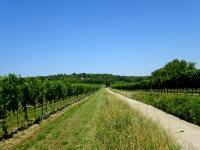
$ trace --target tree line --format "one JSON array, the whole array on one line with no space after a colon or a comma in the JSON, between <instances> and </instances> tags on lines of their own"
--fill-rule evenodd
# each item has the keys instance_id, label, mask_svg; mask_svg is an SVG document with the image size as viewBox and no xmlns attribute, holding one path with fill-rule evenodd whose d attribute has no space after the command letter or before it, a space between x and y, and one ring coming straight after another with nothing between
<instances>
[{"instance_id":1,"label":"tree line","mask_svg":"<svg viewBox=\"0 0 200 150\"><path fill-rule=\"evenodd\" d=\"M24 116L25 120L29 120L28 111L28 106L30 106L34 107L34 111L36 115L36 109L38 105L41 105L42 111L41 118L40 116L39 120L42 120L44 116L44 104L50 103L54 103L54 105L57 101L66 99L69 97L76 97L81 94L86 94L94 92L100 88L100 86L98 85L80 84L70 84L67 82L62 81L58 80L49 80L42 78L35 78L31 77L23 78L14 74L9 74L8 76L0 77L0 118L2 129L5 135L9 134L8 133L8 126L7 122L8 112L14 112L18 115L19 110L22 110L24 112Z\"/></svg>"},{"instance_id":2,"label":"tree line","mask_svg":"<svg viewBox=\"0 0 200 150\"><path fill-rule=\"evenodd\" d=\"M112 88L130 90L141 90L139 89L146 90L155 90L165 92L179 92L180 89L187 91L187 89L191 89L192 94L196 89L200 88L200 69L196 69L196 64L192 62L188 62L184 60L180 60L176 59L168 63L163 67L153 72L152 73L147 79L140 82L135 83L123 84L114 84L113 83Z\"/></svg>"},{"instance_id":3,"label":"tree line","mask_svg":"<svg viewBox=\"0 0 200 150\"><path fill-rule=\"evenodd\" d=\"M147 77L145 76L124 76L108 74L92 74L82 73L78 74L74 73L70 75L62 74L52 75L43 77L41 78L45 78L51 80L64 80L70 83L76 83L93 84L108 84L119 83L123 83L138 82L143 80Z\"/></svg>"}]
</instances>

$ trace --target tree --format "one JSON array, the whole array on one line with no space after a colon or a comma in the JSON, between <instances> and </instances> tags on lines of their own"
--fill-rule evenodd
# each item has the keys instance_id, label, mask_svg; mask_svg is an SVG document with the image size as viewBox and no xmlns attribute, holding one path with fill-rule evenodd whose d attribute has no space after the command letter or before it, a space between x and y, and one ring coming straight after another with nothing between
<instances>
[{"instance_id":1,"label":"tree","mask_svg":"<svg viewBox=\"0 0 200 150\"><path fill-rule=\"evenodd\" d=\"M176 59L168 63L163 67L153 72L152 73L150 77L149 77L145 80L135 83L131 84L133 85L128 84L124 84L112 85L113 88L124 89L128 90L133 89L133 90L138 89L142 89L146 90L151 89L155 89L160 91L164 91L163 90L168 92L168 89L172 89L177 92L178 92L178 89L191 88L193 93L194 88L200 87L199 86L199 71L195 66L196 64L192 62L188 62L184 60L180 60Z\"/></svg>"}]
</instances>

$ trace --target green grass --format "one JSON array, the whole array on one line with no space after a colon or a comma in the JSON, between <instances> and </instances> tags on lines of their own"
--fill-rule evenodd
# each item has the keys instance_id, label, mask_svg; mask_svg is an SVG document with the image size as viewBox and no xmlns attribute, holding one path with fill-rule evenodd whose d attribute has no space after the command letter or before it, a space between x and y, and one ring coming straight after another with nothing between
<instances>
[{"instance_id":1,"label":"green grass","mask_svg":"<svg viewBox=\"0 0 200 150\"><path fill-rule=\"evenodd\" d=\"M101 109L101 113L97 119L96 124L95 144L97 147L97 149L107 149L111 150L115 149L140 150L145 150L149 149L154 150L160 149L165 150L169 149L171 150L180 149L178 145L173 141L175 141L171 135L166 133L160 125L145 117L139 112L131 108L124 102L113 96L109 95L108 94L106 103Z\"/></svg>"},{"instance_id":2,"label":"green grass","mask_svg":"<svg viewBox=\"0 0 200 150\"><path fill-rule=\"evenodd\" d=\"M21 109L18 113L18 121L17 120L17 112L8 112L8 116L6 120L8 125L8 132L10 132L17 129L18 127L18 123L19 121L19 126L21 126L26 125L24 126L28 127L28 121L26 120L25 119L25 115L23 111ZM35 120L35 116L36 115L36 118L37 119L41 118L42 112L42 108L41 106L37 106L35 115L34 109L34 107L33 106L29 106L28 109L28 113L29 122L34 122ZM55 110L57 110L64 107L65 105L65 101L66 101L67 105L68 104L72 103L78 99L82 99L84 97L84 93L83 95L79 95L79 96L75 98L73 97L67 98L69 99L63 100L62 100L55 102ZM52 100L52 103L44 104L44 111L45 115L47 115L53 112L54 112L54 105ZM0 127L0 137L4 136L3 135L3 132L1 126Z\"/></svg>"},{"instance_id":3,"label":"green grass","mask_svg":"<svg viewBox=\"0 0 200 150\"><path fill-rule=\"evenodd\" d=\"M195 124L200 125L200 96L193 95L185 93L185 94L164 93L153 92L135 91L130 91L114 90L114 91L131 98L141 101L145 103L153 106L163 110L164 111L178 117L187 121Z\"/></svg>"},{"instance_id":4,"label":"green grass","mask_svg":"<svg viewBox=\"0 0 200 150\"><path fill-rule=\"evenodd\" d=\"M101 89L96 93L85 100L79 103L69 107L64 113L57 117L47 119L47 121L43 122L37 131L33 133L25 139L19 137L11 142L0 144L0 148L21 150L26 149L64 149L111 149L109 150L118 149L131 149L135 150L140 149L167 149L175 150L180 148L174 141L173 137L164 130L159 125L145 117L137 111L133 110L126 104L122 102L117 98L110 95L105 89ZM15 142L16 139L19 142Z\"/></svg>"},{"instance_id":5,"label":"green grass","mask_svg":"<svg viewBox=\"0 0 200 150\"><path fill-rule=\"evenodd\" d=\"M69 107L69 109L59 117L52 120L48 121L43 124L42 125L40 129L32 138L27 140L24 142L14 146L12 149L76 149L86 147L90 147L91 140L90 135L91 130L92 131L94 121L94 117L95 115L99 109L98 107L103 103L103 97L104 97L101 92L90 97L86 100L72 107Z\"/></svg>"}]
</instances>

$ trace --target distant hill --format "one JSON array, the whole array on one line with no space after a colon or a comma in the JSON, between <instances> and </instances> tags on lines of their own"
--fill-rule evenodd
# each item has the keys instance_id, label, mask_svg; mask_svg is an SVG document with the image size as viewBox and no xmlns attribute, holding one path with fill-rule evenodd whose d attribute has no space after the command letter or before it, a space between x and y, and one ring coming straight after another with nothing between
<instances>
[{"instance_id":1,"label":"distant hill","mask_svg":"<svg viewBox=\"0 0 200 150\"><path fill-rule=\"evenodd\" d=\"M69 75L65 74L61 74L46 76L40 78L45 78L49 80L65 80L71 83L79 83L96 84L105 84L110 83L108 84L117 83L126 83L135 82L139 82L147 78L147 76L124 76L108 74L88 74L84 73L78 74L74 73Z\"/></svg>"}]
</instances>

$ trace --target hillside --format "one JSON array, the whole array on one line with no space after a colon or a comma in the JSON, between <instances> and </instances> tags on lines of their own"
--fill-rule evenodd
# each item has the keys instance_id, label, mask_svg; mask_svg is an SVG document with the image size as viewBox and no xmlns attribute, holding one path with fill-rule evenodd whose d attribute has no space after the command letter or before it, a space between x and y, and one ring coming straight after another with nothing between
<instances>
[{"instance_id":1,"label":"hillside","mask_svg":"<svg viewBox=\"0 0 200 150\"><path fill-rule=\"evenodd\" d=\"M78 74L75 73L70 75L64 74L60 74L47 76L41 77L51 80L65 80L71 83L82 83L95 84L118 83L127 83L138 82L143 80L147 78L147 76L124 76L108 74L88 74L84 73Z\"/></svg>"}]
</instances>

